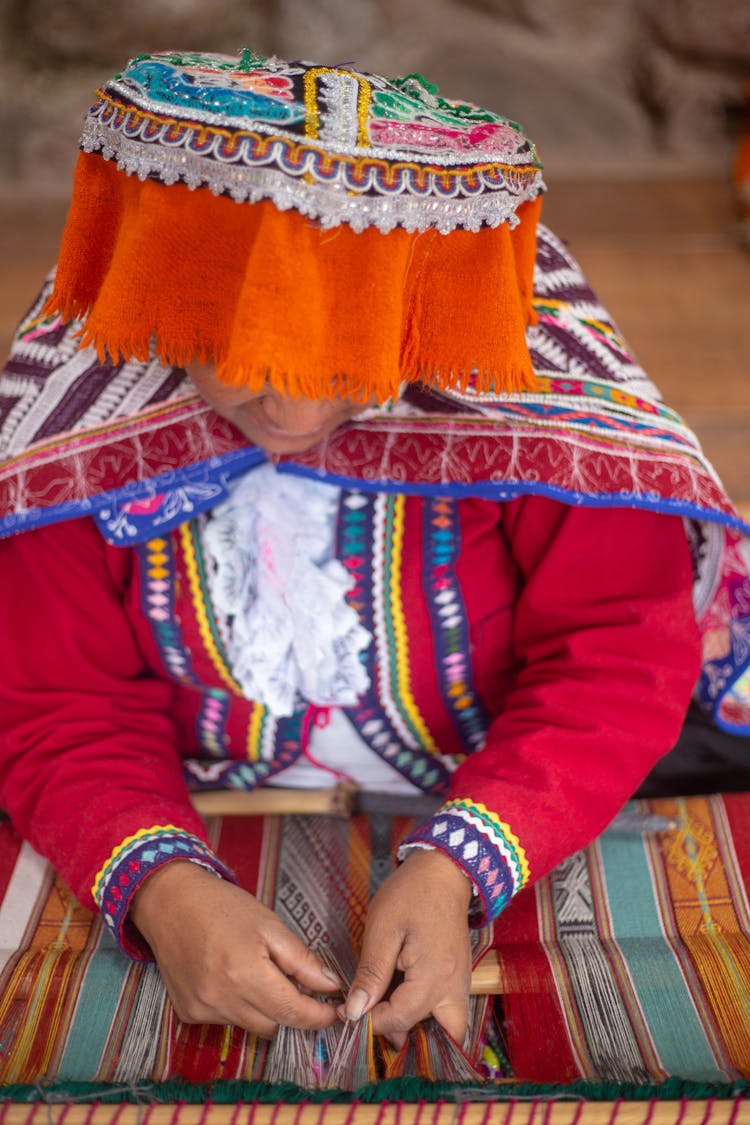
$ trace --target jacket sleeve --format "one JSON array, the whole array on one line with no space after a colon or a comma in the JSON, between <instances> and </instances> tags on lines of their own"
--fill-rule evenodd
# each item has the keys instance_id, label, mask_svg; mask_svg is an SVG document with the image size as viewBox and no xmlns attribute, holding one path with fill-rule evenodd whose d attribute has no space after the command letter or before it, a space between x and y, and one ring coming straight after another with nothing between
<instances>
[{"instance_id":1,"label":"jacket sleeve","mask_svg":"<svg viewBox=\"0 0 750 1125\"><path fill-rule=\"evenodd\" d=\"M0 646L0 802L19 832L48 859L84 905L97 907L127 953L145 959L149 954L136 931L126 921L130 900L145 877L162 864L178 858L190 859L231 878L207 845L204 825L189 803L170 715L171 685L148 670L123 605L133 563L130 549L108 550L92 521L82 519L30 532L0 543L0 619L3 623L3 642Z\"/></svg>"},{"instance_id":2,"label":"jacket sleeve","mask_svg":"<svg viewBox=\"0 0 750 1125\"><path fill-rule=\"evenodd\" d=\"M485 747L465 760L452 776L450 799L402 843L400 857L412 846L437 847L456 861L475 884L478 925L495 918L518 889L546 874L566 856L586 845L607 826L655 763L676 741L700 667L700 645L692 604L692 564L681 519L637 510L573 508L545 498L529 497L505 505L501 526L521 580L513 615L512 638L517 675L501 713L491 725Z\"/></svg>"}]
</instances>

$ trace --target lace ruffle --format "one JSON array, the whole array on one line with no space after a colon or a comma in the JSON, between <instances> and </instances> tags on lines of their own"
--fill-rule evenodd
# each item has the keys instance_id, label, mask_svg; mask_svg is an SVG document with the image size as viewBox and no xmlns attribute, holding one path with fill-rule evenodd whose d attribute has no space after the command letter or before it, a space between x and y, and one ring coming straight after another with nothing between
<instances>
[{"instance_id":1,"label":"lace ruffle","mask_svg":"<svg viewBox=\"0 0 750 1125\"><path fill-rule=\"evenodd\" d=\"M246 696L266 706L276 718L292 714L299 697L318 706L353 706L370 683L360 657L372 639L344 598L352 580L343 565L333 557L334 524L340 490L336 486L279 474L270 464L248 473L233 486L231 496L214 509L204 529L204 542L209 561L209 586L233 671Z\"/></svg>"}]
</instances>

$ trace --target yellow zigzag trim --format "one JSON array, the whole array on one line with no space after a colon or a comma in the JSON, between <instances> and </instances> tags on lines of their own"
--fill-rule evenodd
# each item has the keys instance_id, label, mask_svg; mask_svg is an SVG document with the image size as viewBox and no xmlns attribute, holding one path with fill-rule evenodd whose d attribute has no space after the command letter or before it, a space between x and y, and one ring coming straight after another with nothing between
<instances>
[{"instance_id":1,"label":"yellow zigzag trim","mask_svg":"<svg viewBox=\"0 0 750 1125\"><path fill-rule=\"evenodd\" d=\"M431 735L416 706L410 687L407 635L401 593L401 565L404 531L405 496L394 497L391 560L390 609L394 636L396 675L399 697L423 748L434 754L439 754L440 750Z\"/></svg>"},{"instance_id":2,"label":"yellow zigzag trim","mask_svg":"<svg viewBox=\"0 0 750 1125\"><path fill-rule=\"evenodd\" d=\"M193 834L182 828L170 824L168 825L155 825L145 829L141 829L134 834L127 837L114 848L110 856L96 875L92 888L92 895L98 903L102 885L110 869L115 863L120 855L131 845L148 837L170 835L192 836Z\"/></svg>"},{"instance_id":3,"label":"yellow zigzag trim","mask_svg":"<svg viewBox=\"0 0 750 1125\"><path fill-rule=\"evenodd\" d=\"M221 656L212 633L206 612L190 523L179 526L179 532L191 594L196 614L200 635L206 650L216 670L223 681L235 695L242 695L241 686L232 675Z\"/></svg>"},{"instance_id":4,"label":"yellow zigzag trim","mask_svg":"<svg viewBox=\"0 0 750 1125\"><path fill-rule=\"evenodd\" d=\"M453 808L464 808L470 815L475 811L478 817L493 827L497 832L508 843L515 853L521 877L521 882L520 886L524 886L530 878L530 868L525 851L518 838L507 823L502 821L497 814L487 808L484 804L467 799L455 799L447 802L442 808L446 810Z\"/></svg>"}]
</instances>

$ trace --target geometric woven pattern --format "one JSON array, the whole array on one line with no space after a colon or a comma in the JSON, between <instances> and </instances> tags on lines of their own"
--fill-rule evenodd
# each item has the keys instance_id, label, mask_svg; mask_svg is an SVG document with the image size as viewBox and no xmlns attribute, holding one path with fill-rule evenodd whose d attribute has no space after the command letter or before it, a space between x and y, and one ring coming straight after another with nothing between
<instances>
[{"instance_id":1,"label":"geometric woven pattern","mask_svg":"<svg viewBox=\"0 0 750 1125\"><path fill-rule=\"evenodd\" d=\"M445 851L458 863L473 882L482 909L476 923L482 925L498 917L514 893L528 881L529 873L524 851L509 827L482 805L464 800L449 801L440 809L433 820L418 828L404 842L399 854L404 854L410 846L425 846Z\"/></svg>"},{"instance_id":2,"label":"geometric woven pattern","mask_svg":"<svg viewBox=\"0 0 750 1125\"><path fill-rule=\"evenodd\" d=\"M500 1071L521 1081L568 1083L581 1079L654 1084L671 1078L721 1084L750 1076L750 794L719 797L640 802L641 809L669 818L677 827L651 835L606 833L586 850L567 859L552 875L516 895L494 927L500 990ZM179 1025L154 966L128 960L117 950L108 928L77 904L45 863L4 824L0 825L0 1083L73 1080L129 1083L263 1078L267 1046L235 1028ZM209 821L211 844L242 885L278 910L286 924L324 947L349 943L351 959L359 948L367 900L389 869L393 846L409 831L409 820L381 815L346 820L323 817L246 817Z\"/></svg>"},{"instance_id":3,"label":"geometric woven pattern","mask_svg":"<svg viewBox=\"0 0 750 1125\"><path fill-rule=\"evenodd\" d=\"M168 825L142 830L123 841L97 875L92 892L106 924L132 957L149 958L148 950L140 944L128 940L125 922L132 898L145 877L164 864L177 859L190 860L231 879L231 873L215 859L211 851L200 839L181 829Z\"/></svg>"}]
</instances>

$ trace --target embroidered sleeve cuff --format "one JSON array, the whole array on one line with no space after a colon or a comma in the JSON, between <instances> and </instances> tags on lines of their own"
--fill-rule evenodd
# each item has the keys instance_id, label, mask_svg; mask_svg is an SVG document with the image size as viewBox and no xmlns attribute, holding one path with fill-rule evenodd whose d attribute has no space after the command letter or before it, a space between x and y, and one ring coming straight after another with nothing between
<instances>
[{"instance_id":1,"label":"embroidered sleeve cuff","mask_svg":"<svg viewBox=\"0 0 750 1125\"><path fill-rule=\"evenodd\" d=\"M213 871L219 876L235 883L233 875L202 840L187 831L172 825L157 825L140 831L124 840L114 851L97 875L92 888L92 894L102 914L105 923L127 955L138 960L153 960L151 952L132 924L128 922L128 913L133 896L144 880L158 868L169 862L180 859L195 862Z\"/></svg>"},{"instance_id":2,"label":"embroidered sleeve cuff","mask_svg":"<svg viewBox=\"0 0 750 1125\"><path fill-rule=\"evenodd\" d=\"M524 850L508 825L483 805L464 799L455 799L444 804L432 818L417 828L404 839L397 854L401 860L412 847L428 847L440 850L460 866L472 882L475 892L470 918L472 925L483 926L498 916L514 894L529 881L529 868Z\"/></svg>"}]
</instances>

